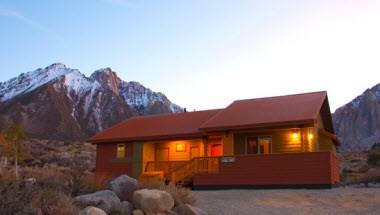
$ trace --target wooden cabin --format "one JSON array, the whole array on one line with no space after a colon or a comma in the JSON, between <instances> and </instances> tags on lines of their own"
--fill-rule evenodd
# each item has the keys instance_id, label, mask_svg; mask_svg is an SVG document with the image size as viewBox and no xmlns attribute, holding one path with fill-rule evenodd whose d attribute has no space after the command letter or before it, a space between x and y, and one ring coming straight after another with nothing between
<instances>
[{"instance_id":1,"label":"wooden cabin","mask_svg":"<svg viewBox=\"0 0 380 215\"><path fill-rule=\"evenodd\" d=\"M177 183L186 181L192 185L194 189L258 188L279 188L296 187L327 188L331 187L339 182L339 165L336 155L336 148L339 143L334 132L327 94L326 92L313 92L310 93L235 101L226 108L210 110L146 116L133 117L95 135L88 141L97 145L96 172L97 178L107 178L123 174L127 174L136 178L155 176Z\"/></svg>"}]
</instances>

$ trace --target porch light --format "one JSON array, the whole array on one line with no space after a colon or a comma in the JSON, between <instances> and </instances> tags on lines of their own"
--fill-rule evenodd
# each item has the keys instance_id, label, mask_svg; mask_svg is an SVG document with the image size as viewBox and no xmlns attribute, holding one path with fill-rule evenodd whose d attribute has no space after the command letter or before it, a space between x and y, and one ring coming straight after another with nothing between
<instances>
[{"instance_id":1,"label":"porch light","mask_svg":"<svg viewBox=\"0 0 380 215\"><path fill-rule=\"evenodd\" d=\"M298 133L297 132L293 132L292 134L292 138L295 140L298 139Z\"/></svg>"},{"instance_id":2,"label":"porch light","mask_svg":"<svg viewBox=\"0 0 380 215\"><path fill-rule=\"evenodd\" d=\"M186 147L185 143L177 143L176 146L176 151L179 152L185 152L186 151Z\"/></svg>"},{"instance_id":3,"label":"porch light","mask_svg":"<svg viewBox=\"0 0 380 215\"><path fill-rule=\"evenodd\" d=\"M311 133L308 134L308 139L311 140L313 139L313 134Z\"/></svg>"}]
</instances>

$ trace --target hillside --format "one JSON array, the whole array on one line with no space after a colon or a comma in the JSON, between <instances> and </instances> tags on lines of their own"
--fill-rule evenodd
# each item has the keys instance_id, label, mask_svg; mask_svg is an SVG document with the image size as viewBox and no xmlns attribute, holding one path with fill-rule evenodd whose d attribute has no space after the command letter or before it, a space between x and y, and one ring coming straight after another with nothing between
<instances>
[{"instance_id":1,"label":"hillside","mask_svg":"<svg viewBox=\"0 0 380 215\"><path fill-rule=\"evenodd\" d=\"M18 76L0 84L0 125L4 127L15 121L25 130L29 137L44 139L65 140L82 140L121 121L133 116L166 113L179 112L183 109L172 102L162 93L153 91L134 81L127 82L120 79L116 73L109 68L100 69L94 72L89 78L76 69L72 69L61 63L56 63L44 68L40 68L34 71L23 73Z\"/></svg>"}]
</instances>

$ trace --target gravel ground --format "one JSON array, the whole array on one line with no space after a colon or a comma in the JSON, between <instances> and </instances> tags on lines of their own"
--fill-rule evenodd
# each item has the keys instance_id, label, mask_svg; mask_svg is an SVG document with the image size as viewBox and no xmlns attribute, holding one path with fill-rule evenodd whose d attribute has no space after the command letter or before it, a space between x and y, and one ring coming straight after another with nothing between
<instances>
[{"instance_id":1,"label":"gravel ground","mask_svg":"<svg viewBox=\"0 0 380 215\"><path fill-rule=\"evenodd\" d=\"M380 188L335 188L330 190L294 190L290 189L278 190L229 190L207 191L193 191L197 198L197 206L205 210L212 215L231 215L276 214L331 214L335 215L342 214L375 214L380 215Z\"/></svg>"}]
</instances>

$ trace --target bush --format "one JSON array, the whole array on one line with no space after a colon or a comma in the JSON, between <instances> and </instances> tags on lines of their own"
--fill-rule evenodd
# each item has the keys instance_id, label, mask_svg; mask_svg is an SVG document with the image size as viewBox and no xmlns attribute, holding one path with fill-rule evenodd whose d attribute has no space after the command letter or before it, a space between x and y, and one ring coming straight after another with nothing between
<instances>
[{"instance_id":1,"label":"bush","mask_svg":"<svg viewBox=\"0 0 380 215\"><path fill-rule=\"evenodd\" d=\"M95 174L87 172L82 173L76 172L73 171L72 173L71 171L73 183L71 184L73 185L72 190L72 196L76 196L84 194L91 193L95 192L104 188L104 184L102 183L98 183L99 179L95 178Z\"/></svg>"},{"instance_id":2,"label":"bush","mask_svg":"<svg viewBox=\"0 0 380 215\"><path fill-rule=\"evenodd\" d=\"M60 191L55 190L51 188L47 188L41 187L41 185L37 183L23 181L17 182L14 179L10 180L4 180L4 178L1 178L0 183L0 214L26 214L35 215L39 214L50 215L60 214L64 215L75 214L78 212L77 208L73 205L71 197L67 195Z\"/></svg>"},{"instance_id":3,"label":"bush","mask_svg":"<svg viewBox=\"0 0 380 215\"><path fill-rule=\"evenodd\" d=\"M54 215L58 214L63 215L69 215L76 214L78 213L78 209L73 204L73 202L71 198L63 193L59 191L48 189L44 189L33 192L31 195L30 202L31 207L39 211L43 214L50 215Z\"/></svg>"},{"instance_id":4,"label":"bush","mask_svg":"<svg viewBox=\"0 0 380 215\"><path fill-rule=\"evenodd\" d=\"M367 159L368 164L375 166L380 166L380 148L377 148L373 149L368 152Z\"/></svg>"},{"instance_id":5,"label":"bush","mask_svg":"<svg viewBox=\"0 0 380 215\"><path fill-rule=\"evenodd\" d=\"M376 182L380 182L380 169L373 168L371 169L367 172L361 175L359 179L359 182L362 183Z\"/></svg>"},{"instance_id":6,"label":"bush","mask_svg":"<svg viewBox=\"0 0 380 215\"><path fill-rule=\"evenodd\" d=\"M167 184L169 185L163 184L160 185L159 189L167 192L170 193L175 201L175 205L177 206L181 204L186 204L195 205L196 199L195 197L189 188L182 187L180 186L176 186L175 184L171 183Z\"/></svg>"}]
</instances>

